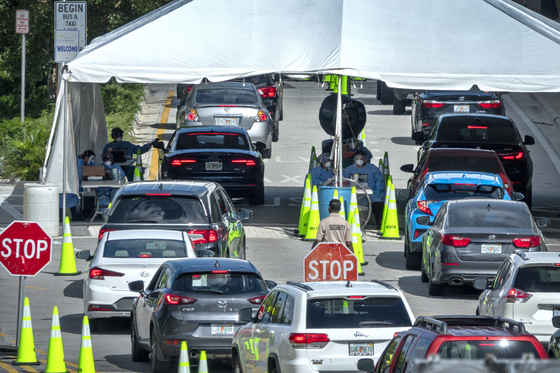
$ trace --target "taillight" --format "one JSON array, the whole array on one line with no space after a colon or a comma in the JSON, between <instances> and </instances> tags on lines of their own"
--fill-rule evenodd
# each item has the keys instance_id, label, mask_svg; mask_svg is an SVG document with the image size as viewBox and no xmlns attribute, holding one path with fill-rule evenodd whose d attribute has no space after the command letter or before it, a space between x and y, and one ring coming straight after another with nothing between
<instances>
[{"instance_id":1,"label":"taillight","mask_svg":"<svg viewBox=\"0 0 560 373\"><path fill-rule=\"evenodd\" d=\"M458 236L450 235L441 235L440 233L440 240L442 244L455 247L464 247L468 245L470 243L471 239Z\"/></svg>"},{"instance_id":2,"label":"taillight","mask_svg":"<svg viewBox=\"0 0 560 373\"><path fill-rule=\"evenodd\" d=\"M193 241L194 244L198 244L216 242L218 238L218 236L217 231L213 230L196 229L188 231L188 233Z\"/></svg>"},{"instance_id":3,"label":"taillight","mask_svg":"<svg viewBox=\"0 0 560 373\"><path fill-rule=\"evenodd\" d=\"M524 248L535 247L540 246L541 242L541 240L539 236L531 236L533 237L519 238L513 239L513 243L516 247L520 248Z\"/></svg>"},{"instance_id":4,"label":"taillight","mask_svg":"<svg viewBox=\"0 0 560 373\"><path fill-rule=\"evenodd\" d=\"M182 340L176 339L166 339L168 340L163 340L164 343L168 345L179 345L181 341Z\"/></svg>"},{"instance_id":5,"label":"taillight","mask_svg":"<svg viewBox=\"0 0 560 373\"><path fill-rule=\"evenodd\" d=\"M256 297L248 299L248 300L250 303L258 305L262 303L264 300L266 296L267 295L263 295L263 296Z\"/></svg>"},{"instance_id":6,"label":"taillight","mask_svg":"<svg viewBox=\"0 0 560 373\"><path fill-rule=\"evenodd\" d=\"M486 129L489 127L485 126L480 126L470 125L466 127L469 129Z\"/></svg>"},{"instance_id":7,"label":"taillight","mask_svg":"<svg viewBox=\"0 0 560 373\"><path fill-rule=\"evenodd\" d=\"M232 160L232 163L243 163L247 166L255 166L256 164L254 160L238 159L240 160Z\"/></svg>"},{"instance_id":8,"label":"taillight","mask_svg":"<svg viewBox=\"0 0 560 373\"><path fill-rule=\"evenodd\" d=\"M196 160L188 159L176 159L172 161L171 165L174 166L179 166L183 164L184 164L196 163Z\"/></svg>"},{"instance_id":9,"label":"taillight","mask_svg":"<svg viewBox=\"0 0 560 373\"><path fill-rule=\"evenodd\" d=\"M433 100L423 100L422 102L422 106L423 106L426 108L441 108L444 104L445 103Z\"/></svg>"},{"instance_id":10,"label":"taillight","mask_svg":"<svg viewBox=\"0 0 560 373\"><path fill-rule=\"evenodd\" d=\"M103 228L99 230L98 240L101 240L102 237L105 232L114 231L117 229L107 229Z\"/></svg>"},{"instance_id":11,"label":"taillight","mask_svg":"<svg viewBox=\"0 0 560 373\"><path fill-rule=\"evenodd\" d=\"M324 347L330 340L327 334L317 333L291 333L289 336L289 340L291 344L297 346L292 346L295 348L301 347L306 348L313 347L320 348ZM308 346L312 344L315 346Z\"/></svg>"},{"instance_id":12,"label":"taillight","mask_svg":"<svg viewBox=\"0 0 560 373\"><path fill-rule=\"evenodd\" d=\"M256 121L259 122L263 122L268 120L268 116L264 111L260 110L257 115Z\"/></svg>"},{"instance_id":13,"label":"taillight","mask_svg":"<svg viewBox=\"0 0 560 373\"><path fill-rule=\"evenodd\" d=\"M532 295L517 289L513 288L511 288L503 298L506 303L524 303L528 301L532 296Z\"/></svg>"},{"instance_id":14,"label":"taillight","mask_svg":"<svg viewBox=\"0 0 560 373\"><path fill-rule=\"evenodd\" d=\"M432 211L430 210L429 206L433 201L417 201L417 205L420 210L425 213L429 215L433 215Z\"/></svg>"},{"instance_id":15,"label":"taillight","mask_svg":"<svg viewBox=\"0 0 560 373\"><path fill-rule=\"evenodd\" d=\"M92 279L102 280L106 277L120 277L124 276L124 273L117 272L113 271L105 270L97 267L93 267L89 272L89 277Z\"/></svg>"},{"instance_id":16,"label":"taillight","mask_svg":"<svg viewBox=\"0 0 560 373\"><path fill-rule=\"evenodd\" d=\"M523 151L517 151L519 152L511 153L503 153L499 155L505 160L522 160L524 156L524 155Z\"/></svg>"},{"instance_id":17,"label":"taillight","mask_svg":"<svg viewBox=\"0 0 560 373\"><path fill-rule=\"evenodd\" d=\"M478 102L478 103L482 108L487 109L496 109L501 107L501 103L500 100L490 100L492 101L488 101Z\"/></svg>"},{"instance_id":18,"label":"taillight","mask_svg":"<svg viewBox=\"0 0 560 373\"><path fill-rule=\"evenodd\" d=\"M184 297L168 294L166 294L165 299L165 303L168 304L172 305L185 304L193 304L198 300L193 298Z\"/></svg>"},{"instance_id":19,"label":"taillight","mask_svg":"<svg viewBox=\"0 0 560 373\"><path fill-rule=\"evenodd\" d=\"M265 87L257 89L260 95L264 98L271 97L275 97L276 95L276 86L268 86L270 87Z\"/></svg>"},{"instance_id":20,"label":"taillight","mask_svg":"<svg viewBox=\"0 0 560 373\"><path fill-rule=\"evenodd\" d=\"M509 194L512 195L510 194L514 191L513 189L513 185L512 187L511 182L507 176L506 174L500 173L500 177L501 179L505 189L508 190Z\"/></svg>"},{"instance_id":21,"label":"taillight","mask_svg":"<svg viewBox=\"0 0 560 373\"><path fill-rule=\"evenodd\" d=\"M230 272L227 270L214 270L210 272L213 274L226 274Z\"/></svg>"},{"instance_id":22,"label":"taillight","mask_svg":"<svg viewBox=\"0 0 560 373\"><path fill-rule=\"evenodd\" d=\"M193 86L191 85L192 86L188 86L187 89L186 93L188 93L186 94L190 93L190 91L191 91Z\"/></svg>"},{"instance_id":23,"label":"taillight","mask_svg":"<svg viewBox=\"0 0 560 373\"><path fill-rule=\"evenodd\" d=\"M192 121L198 121L198 115L195 109L191 109L191 110L187 115L187 120Z\"/></svg>"},{"instance_id":24,"label":"taillight","mask_svg":"<svg viewBox=\"0 0 560 373\"><path fill-rule=\"evenodd\" d=\"M114 308L110 305L89 305L88 310L89 311L103 311L107 312L114 311Z\"/></svg>"}]
</instances>

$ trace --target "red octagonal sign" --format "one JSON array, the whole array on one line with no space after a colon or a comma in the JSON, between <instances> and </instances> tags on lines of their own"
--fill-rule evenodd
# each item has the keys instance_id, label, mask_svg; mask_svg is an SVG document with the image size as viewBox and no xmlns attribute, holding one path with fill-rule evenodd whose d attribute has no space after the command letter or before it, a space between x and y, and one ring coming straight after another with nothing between
<instances>
[{"instance_id":1,"label":"red octagonal sign","mask_svg":"<svg viewBox=\"0 0 560 373\"><path fill-rule=\"evenodd\" d=\"M338 243L319 243L304 259L304 281L357 281L358 275L357 258L344 244Z\"/></svg>"},{"instance_id":2,"label":"red octagonal sign","mask_svg":"<svg viewBox=\"0 0 560 373\"><path fill-rule=\"evenodd\" d=\"M42 270L51 260L52 239L36 222L18 221L13 221L0 235L0 262L12 276L34 276Z\"/></svg>"}]
</instances>

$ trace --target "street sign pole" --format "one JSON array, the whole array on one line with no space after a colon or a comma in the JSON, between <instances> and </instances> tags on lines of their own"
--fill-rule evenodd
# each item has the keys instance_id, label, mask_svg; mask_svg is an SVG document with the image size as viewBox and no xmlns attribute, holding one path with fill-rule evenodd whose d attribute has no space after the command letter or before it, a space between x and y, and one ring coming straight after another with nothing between
<instances>
[{"instance_id":1,"label":"street sign pole","mask_svg":"<svg viewBox=\"0 0 560 373\"><path fill-rule=\"evenodd\" d=\"M22 52L21 73L21 77L22 75L21 82L21 122L24 122L25 112L25 81L26 77L25 72L26 72L25 68L26 62L26 35L22 33Z\"/></svg>"},{"instance_id":2,"label":"street sign pole","mask_svg":"<svg viewBox=\"0 0 560 373\"><path fill-rule=\"evenodd\" d=\"M25 286L25 282L26 276L19 276L19 292L18 303L17 324L16 345L19 349L19 342L22 323L22 319L24 303L25 296L24 294Z\"/></svg>"}]
</instances>

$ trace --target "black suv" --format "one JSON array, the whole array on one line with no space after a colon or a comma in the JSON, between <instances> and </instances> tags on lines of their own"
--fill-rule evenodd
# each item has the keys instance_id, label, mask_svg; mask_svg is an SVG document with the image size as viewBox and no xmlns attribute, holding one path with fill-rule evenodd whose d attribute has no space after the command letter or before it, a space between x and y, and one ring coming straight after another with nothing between
<instances>
[{"instance_id":1,"label":"black suv","mask_svg":"<svg viewBox=\"0 0 560 373\"><path fill-rule=\"evenodd\" d=\"M110 208L104 215L106 222L99 230L99 240L106 231L129 229L165 229L187 231L195 246L195 250L210 250L214 252L215 256L245 259L246 243L245 231L241 220L252 219L252 211L245 209L236 209L227 193L220 184L214 182L196 181L141 181L127 184L120 188L114 198Z\"/></svg>"},{"instance_id":2,"label":"black suv","mask_svg":"<svg viewBox=\"0 0 560 373\"><path fill-rule=\"evenodd\" d=\"M374 369L372 359L363 359L358 362L358 369L362 371L373 371L377 373L402 373L415 371L414 367L415 359L423 359L436 354L442 359L465 359L469 360L484 359L489 352L499 359L516 359L525 353L532 353L536 359L547 359L547 355L543 347L536 337L526 331L523 323L505 318L485 316L419 316L411 329L397 333L384 350Z\"/></svg>"},{"instance_id":3,"label":"black suv","mask_svg":"<svg viewBox=\"0 0 560 373\"><path fill-rule=\"evenodd\" d=\"M498 155L506 171L507 175L512 182L515 191L523 193L525 198L523 200L531 209L532 197L532 185L533 163L529 155L529 151L526 146L536 143L532 136L527 135L522 139L514 122L509 117L489 114L444 114L437 119L427 139L418 150L418 161L427 150L433 148L474 148L494 150Z\"/></svg>"}]
</instances>

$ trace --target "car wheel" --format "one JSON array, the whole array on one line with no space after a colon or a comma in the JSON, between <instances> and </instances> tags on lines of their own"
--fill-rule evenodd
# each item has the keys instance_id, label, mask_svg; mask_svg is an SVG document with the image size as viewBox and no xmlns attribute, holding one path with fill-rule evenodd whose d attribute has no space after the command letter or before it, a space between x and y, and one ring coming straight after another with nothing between
<instances>
[{"instance_id":1,"label":"car wheel","mask_svg":"<svg viewBox=\"0 0 560 373\"><path fill-rule=\"evenodd\" d=\"M260 186L250 195L250 205L263 205L265 201L265 197L264 184Z\"/></svg>"},{"instance_id":2,"label":"car wheel","mask_svg":"<svg viewBox=\"0 0 560 373\"><path fill-rule=\"evenodd\" d=\"M152 328L150 339L150 343L151 351L149 355L151 364L152 372L155 373L168 373L171 365L171 361L162 361L158 359L157 354L157 338L154 330Z\"/></svg>"},{"instance_id":3,"label":"car wheel","mask_svg":"<svg viewBox=\"0 0 560 373\"><path fill-rule=\"evenodd\" d=\"M443 294L445 284L436 284L432 282L432 278L430 277L428 278L429 286L429 295L434 296L442 296Z\"/></svg>"},{"instance_id":4,"label":"car wheel","mask_svg":"<svg viewBox=\"0 0 560 373\"><path fill-rule=\"evenodd\" d=\"M376 98L377 100L381 100L382 96L381 83L380 81L377 81L376 86Z\"/></svg>"},{"instance_id":5,"label":"car wheel","mask_svg":"<svg viewBox=\"0 0 560 373\"><path fill-rule=\"evenodd\" d=\"M241 365L239 356L236 356L233 362L233 373L243 373L243 371Z\"/></svg>"},{"instance_id":6,"label":"car wheel","mask_svg":"<svg viewBox=\"0 0 560 373\"><path fill-rule=\"evenodd\" d=\"M98 319L89 319L89 324L90 332L93 333L98 332L99 330L99 324L100 320Z\"/></svg>"},{"instance_id":7,"label":"car wheel","mask_svg":"<svg viewBox=\"0 0 560 373\"><path fill-rule=\"evenodd\" d=\"M273 129L272 140L273 142L277 142L279 139L279 121L275 120L274 122Z\"/></svg>"},{"instance_id":8,"label":"car wheel","mask_svg":"<svg viewBox=\"0 0 560 373\"><path fill-rule=\"evenodd\" d=\"M238 259L246 260L246 242L244 241L241 248L239 249L238 254Z\"/></svg>"},{"instance_id":9,"label":"car wheel","mask_svg":"<svg viewBox=\"0 0 560 373\"><path fill-rule=\"evenodd\" d=\"M393 100L393 92L392 88L387 87L386 83L382 82L381 91L381 104L384 105L388 105L392 104Z\"/></svg>"},{"instance_id":10,"label":"car wheel","mask_svg":"<svg viewBox=\"0 0 560 373\"><path fill-rule=\"evenodd\" d=\"M149 361L149 353L141 348L138 341L134 319L135 318L131 317L131 354L133 362L142 362Z\"/></svg>"},{"instance_id":11,"label":"car wheel","mask_svg":"<svg viewBox=\"0 0 560 373\"><path fill-rule=\"evenodd\" d=\"M403 115L405 112L405 100L399 100L393 93L393 103L392 101L393 107L393 114L396 115Z\"/></svg>"},{"instance_id":12,"label":"car wheel","mask_svg":"<svg viewBox=\"0 0 560 373\"><path fill-rule=\"evenodd\" d=\"M423 267L422 265L421 274L421 282L424 283L428 283L429 280L424 268Z\"/></svg>"},{"instance_id":13,"label":"car wheel","mask_svg":"<svg viewBox=\"0 0 560 373\"><path fill-rule=\"evenodd\" d=\"M413 252L409 252L407 253L406 262L406 269L409 270L420 270L421 266L421 262L422 256L421 258L421 253Z\"/></svg>"},{"instance_id":14,"label":"car wheel","mask_svg":"<svg viewBox=\"0 0 560 373\"><path fill-rule=\"evenodd\" d=\"M532 209L532 188L525 192L523 201L526 203L530 210Z\"/></svg>"},{"instance_id":15,"label":"car wheel","mask_svg":"<svg viewBox=\"0 0 560 373\"><path fill-rule=\"evenodd\" d=\"M479 307L477 307L475 313L475 315L478 315L476 316L480 315Z\"/></svg>"}]
</instances>

